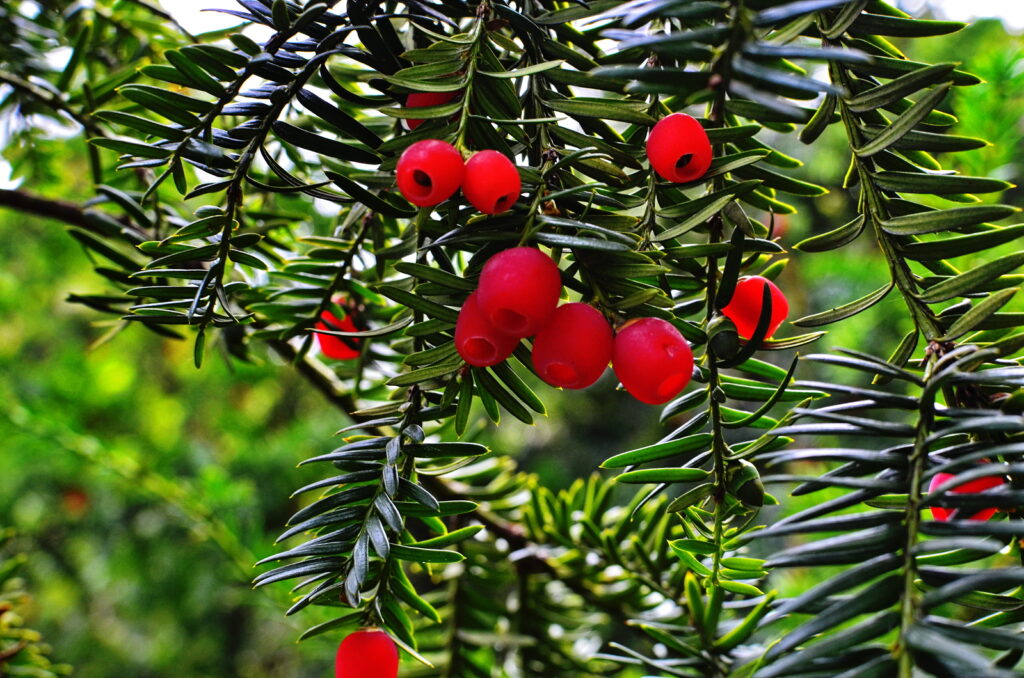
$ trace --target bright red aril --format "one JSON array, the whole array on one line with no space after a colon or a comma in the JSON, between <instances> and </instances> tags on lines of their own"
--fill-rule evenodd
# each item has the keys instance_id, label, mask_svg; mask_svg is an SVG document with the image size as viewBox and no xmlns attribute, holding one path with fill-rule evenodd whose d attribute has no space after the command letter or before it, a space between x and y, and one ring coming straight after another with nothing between
<instances>
[{"instance_id":1,"label":"bright red aril","mask_svg":"<svg viewBox=\"0 0 1024 678\"><path fill-rule=\"evenodd\" d=\"M611 360L613 343L612 329L605 317L593 307L583 303L568 303L557 308L547 323L538 333L533 341L532 362L539 376L546 382L554 386L572 389L581 389L593 384L601 375Z\"/></svg>"},{"instance_id":2,"label":"bright red aril","mask_svg":"<svg viewBox=\"0 0 1024 678\"><path fill-rule=\"evenodd\" d=\"M375 629L364 629L348 635L340 645L336 654L335 671L335 678L397 678L399 662L398 650L393 640L383 631Z\"/></svg>"},{"instance_id":3,"label":"bright red aril","mask_svg":"<svg viewBox=\"0 0 1024 678\"><path fill-rule=\"evenodd\" d=\"M508 358L519 343L518 338L501 332L488 322L478 304L478 292L474 292L469 295L460 311L455 328L455 346L461 357L472 366L483 367L497 364Z\"/></svg>"},{"instance_id":4,"label":"bright red aril","mask_svg":"<svg viewBox=\"0 0 1024 678\"><path fill-rule=\"evenodd\" d=\"M988 476L966 482L950 490L953 494L971 494L980 493L999 486L1005 484L1005 479L1000 476ZM995 514L997 509L993 507L982 509L969 516L958 516L958 519L965 519L977 521L984 521L989 519ZM935 519L943 522L951 520L955 509L936 506L932 506L930 509ZM955 474L943 473L938 473L932 478L928 489L929 493L933 492L941 485L955 478Z\"/></svg>"},{"instance_id":5,"label":"bright red aril","mask_svg":"<svg viewBox=\"0 0 1024 678\"><path fill-rule=\"evenodd\" d=\"M453 100L461 94L461 90L446 92L421 92L409 94L406 99L405 104L405 108L414 108L438 106L445 104ZM409 130L414 130L425 121L421 119L408 119L404 122Z\"/></svg>"},{"instance_id":6,"label":"bright red aril","mask_svg":"<svg viewBox=\"0 0 1024 678\"><path fill-rule=\"evenodd\" d=\"M646 148L651 167L666 180L676 183L684 183L697 180L708 171L712 158L712 148L706 132L699 122L693 117L683 113L674 113L658 121L649 134Z\"/></svg>"},{"instance_id":7,"label":"bright red aril","mask_svg":"<svg viewBox=\"0 0 1024 678\"><path fill-rule=\"evenodd\" d=\"M496 214L506 211L518 200L521 189L521 180L515 165L502 153L492 150L486 150L475 153L467 162L462 187L463 195L479 211L486 214Z\"/></svg>"},{"instance_id":8,"label":"bright red aril","mask_svg":"<svg viewBox=\"0 0 1024 678\"><path fill-rule=\"evenodd\" d=\"M361 339L355 338L344 338L328 334L316 333L317 339L322 353L329 358L337 360L349 360L359 357L360 351L358 347ZM315 325L316 330L354 332L358 330L350 314L345 314L340 318L329 310L324 310Z\"/></svg>"},{"instance_id":9,"label":"bright red aril","mask_svg":"<svg viewBox=\"0 0 1024 678\"><path fill-rule=\"evenodd\" d=\"M480 307L488 320L497 330L516 337L531 336L542 328L556 308L562 287L560 271L555 263L549 256L538 250L530 247L516 247L497 253L486 262L482 270L478 287L478 299Z\"/></svg>"},{"instance_id":10,"label":"bright red aril","mask_svg":"<svg viewBox=\"0 0 1024 678\"><path fill-rule=\"evenodd\" d=\"M465 166L461 153L449 143L435 139L426 139L410 145L402 154L397 164L396 173L398 187L404 197L413 204L422 207L434 206L451 197L459 188L463 178Z\"/></svg>"},{"instance_id":11,"label":"bright red aril","mask_svg":"<svg viewBox=\"0 0 1024 678\"><path fill-rule=\"evenodd\" d=\"M643 318L627 322L615 335L612 362L615 373L626 390L637 399L648 404L662 404L679 394L691 379L694 366L692 351L686 340L676 328L665 320L657 318Z\"/></svg>"},{"instance_id":12,"label":"bright red aril","mask_svg":"<svg viewBox=\"0 0 1024 678\"><path fill-rule=\"evenodd\" d=\"M722 310L722 314L731 319L740 336L748 339L753 337L762 309L764 287L768 285L772 305L770 320L765 337L771 337L788 315L788 303L783 293L772 281L760 276L749 276L739 278L731 300Z\"/></svg>"}]
</instances>

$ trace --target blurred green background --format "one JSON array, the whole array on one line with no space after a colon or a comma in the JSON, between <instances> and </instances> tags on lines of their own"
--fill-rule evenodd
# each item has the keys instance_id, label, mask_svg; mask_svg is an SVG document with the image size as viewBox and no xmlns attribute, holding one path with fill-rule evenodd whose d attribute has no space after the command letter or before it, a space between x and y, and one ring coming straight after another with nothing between
<instances>
[{"instance_id":1,"label":"blurred green background","mask_svg":"<svg viewBox=\"0 0 1024 678\"><path fill-rule=\"evenodd\" d=\"M18 546L29 554L29 586L36 596L29 620L53 643L55 658L73 664L80 678L327 676L336 639L329 634L295 646L300 628L319 620L315 611L302 612L300 621L283 618L286 585L251 592L252 562L268 554L283 522L296 508L288 494L316 477L316 468L295 468L296 461L325 451L345 419L278 359L263 355L255 365L211 357L200 372L193 368L189 343L166 340L136 327L100 342L109 329L91 310L65 302L69 293L103 293L104 286L62 224L0 210L0 424L0 522L18 529ZM1022 183L1021 143L1024 114L1024 41L994 21L982 21L951 37L909 46L911 58L940 62L953 56L987 83L959 91L947 107L961 118L957 133L991 139L993 146L958 156L956 169ZM531 428L512 421L484 435L501 451L514 450L520 462L556 488L592 471L606 455L659 438L658 411L609 394L615 383L608 375L596 386L570 400L544 387L550 415ZM879 288L888 275L867 236L837 254L794 255L781 279L795 318ZM785 221L783 245L833 228L850 219L851 196L838 188L848 155L836 125L812 154L791 139L780 145L807 164L799 172L834 191ZM83 142L61 138L5 151L8 160L33 160L23 165L22 186L45 195L81 201L91 198ZM858 318L834 327L816 348L839 345L887 354L902 334L903 303L894 294ZM815 573L797 570L776 581L783 593L807 588ZM812 494L787 507L790 511L821 500ZM1024 205L1018 189L998 201ZM829 378L804 371L802 378Z\"/></svg>"}]
</instances>

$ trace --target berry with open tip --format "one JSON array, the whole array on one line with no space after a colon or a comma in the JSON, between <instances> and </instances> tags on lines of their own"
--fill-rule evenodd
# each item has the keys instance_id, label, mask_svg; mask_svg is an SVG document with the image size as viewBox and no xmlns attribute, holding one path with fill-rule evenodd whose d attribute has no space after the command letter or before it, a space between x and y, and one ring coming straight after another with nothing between
<instances>
[{"instance_id":1,"label":"berry with open tip","mask_svg":"<svg viewBox=\"0 0 1024 678\"><path fill-rule=\"evenodd\" d=\"M409 94L406 99L404 106L408 108L430 107L443 105L453 100L461 94L461 90L445 92L418 92ZM410 130L414 130L421 125L424 121L423 119L405 119L405 125Z\"/></svg>"},{"instance_id":2,"label":"berry with open tip","mask_svg":"<svg viewBox=\"0 0 1024 678\"><path fill-rule=\"evenodd\" d=\"M396 678L398 674L399 658L397 647L388 634L378 629L362 629L351 634L342 641L336 654L335 669L335 678Z\"/></svg>"},{"instance_id":3,"label":"berry with open tip","mask_svg":"<svg viewBox=\"0 0 1024 678\"><path fill-rule=\"evenodd\" d=\"M555 263L549 256L538 250L530 247L515 247L497 253L486 262L482 270L478 287L478 302L486 318L497 330L516 337L526 337L534 334L542 328L556 308L562 287L560 271Z\"/></svg>"},{"instance_id":4,"label":"berry with open tip","mask_svg":"<svg viewBox=\"0 0 1024 678\"><path fill-rule=\"evenodd\" d=\"M614 372L626 390L637 399L648 404L661 404L670 400L683 390L692 377L694 362L690 346L677 329L665 320L657 318L641 318L626 323L617 333L614 340L612 361Z\"/></svg>"},{"instance_id":5,"label":"berry with open tip","mask_svg":"<svg viewBox=\"0 0 1024 678\"><path fill-rule=\"evenodd\" d=\"M458 316L455 331L455 346L461 357L469 364L479 367L485 367L497 364L508 358L519 343L519 338L498 331L486 318L478 305L478 292L472 292L466 300Z\"/></svg>"},{"instance_id":6,"label":"berry with open tip","mask_svg":"<svg viewBox=\"0 0 1024 678\"><path fill-rule=\"evenodd\" d=\"M428 207L436 205L451 197L460 187L464 175L465 167L461 153L449 143L435 139L426 139L410 145L402 154L397 164L396 171L398 188L406 199L413 204L422 207Z\"/></svg>"},{"instance_id":7,"label":"berry with open tip","mask_svg":"<svg viewBox=\"0 0 1024 678\"><path fill-rule=\"evenodd\" d=\"M479 211L486 214L497 214L508 210L518 200L521 189L521 180L515 165L502 153L492 150L485 150L476 153L467 161L462 188L463 195Z\"/></svg>"},{"instance_id":8,"label":"berry with open tip","mask_svg":"<svg viewBox=\"0 0 1024 678\"><path fill-rule=\"evenodd\" d=\"M699 122L691 116L683 113L674 113L658 121L649 134L646 148L651 167L666 180L676 183L684 183L697 180L708 171L712 158L712 148L706 132Z\"/></svg>"},{"instance_id":9,"label":"berry with open tip","mask_svg":"<svg viewBox=\"0 0 1024 678\"><path fill-rule=\"evenodd\" d=\"M326 357L337 360L351 360L359 357L360 353L359 344L361 339L355 338L344 338L333 335L318 333L316 335L318 343L322 352ZM340 318L329 310L324 310L315 325L316 330L354 332L360 330L355 324L350 314L344 314Z\"/></svg>"},{"instance_id":10,"label":"berry with open tip","mask_svg":"<svg viewBox=\"0 0 1024 678\"><path fill-rule=\"evenodd\" d=\"M569 389L581 389L591 385L599 378L612 358L613 336L611 327L603 315L591 306L579 302L564 304L556 309L547 323L537 334L533 342L532 361L539 376L548 384Z\"/></svg>"},{"instance_id":11,"label":"berry with open tip","mask_svg":"<svg viewBox=\"0 0 1024 678\"><path fill-rule=\"evenodd\" d=\"M987 476L966 482L947 491L956 494L975 494L1005 484L1005 479L1000 476ZM981 509L968 516L965 512L971 509L961 509L957 518L978 521L984 521L989 519L997 512L995 507ZM931 506L930 510L935 520L945 522L953 519L953 514L956 509L936 506ZM937 473L932 479L929 485L929 493L933 492L941 485L954 478L956 474L942 473Z\"/></svg>"},{"instance_id":12,"label":"berry with open tip","mask_svg":"<svg viewBox=\"0 0 1024 678\"><path fill-rule=\"evenodd\" d=\"M781 290L771 281L761 276L749 276L739 278L732 297L727 305L721 310L722 314L732 320L740 336L748 339L753 336L762 311L763 289L767 285L770 291L772 306L770 320L765 337L771 337L787 317L789 309L787 300Z\"/></svg>"}]
</instances>

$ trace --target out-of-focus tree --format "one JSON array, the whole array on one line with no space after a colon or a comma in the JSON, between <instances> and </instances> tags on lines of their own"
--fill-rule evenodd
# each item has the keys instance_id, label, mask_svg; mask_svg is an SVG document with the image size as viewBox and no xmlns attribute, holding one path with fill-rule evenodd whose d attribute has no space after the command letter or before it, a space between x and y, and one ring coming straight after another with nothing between
<instances>
[{"instance_id":1,"label":"out-of-focus tree","mask_svg":"<svg viewBox=\"0 0 1024 678\"><path fill-rule=\"evenodd\" d=\"M238 29L191 36L145 1L29 3L0 7L0 24L11 37L0 53L6 155L21 187L0 192L0 205L68 226L61 245L33 222L31 255L13 217L1 242L0 303L21 321L10 328L0 419L18 473L0 476L0 501L41 554L36 583L66 610L68 658L86 657L79 674L319 675L340 635L364 625L382 625L403 648L408 676L661 674L687 676L1019 675L1019 527L1021 316L1011 313L1020 226L995 225L1014 214L1008 184L985 174L1013 178L1019 87L1009 48L980 65L987 82L946 59L953 43L993 54L999 27L912 19L881 0L637 0L630 3L464 2L240 2ZM583 395L551 392L534 374L526 341L507 362L487 368L466 366L452 342L454 321L488 257L517 244L537 245L559 262L567 298L591 303L620 331L634 317L663 318L687 338L698 358L692 386L660 411L668 433L647 428L659 414L612 393L611 376ZM451 140L464 155L489 147L515 160L526 194L504 215L480 215L457 198L416 211L394 189L395 161L413 141ZM708 173L680 187L649 168L643 142L656 122L684 109L698 116L716 155ZM726 314L742 273L775 278L788 293L806 334L769 339L767 301L742 342ZM312 643L286 648L263 603L289 607ZM315 329L359 347L357 359L333 362L317 351ZM340 294L356 329L316 327ZM841 349L795 359L827 324ZM998 488L983 497L953 491L957 484L996 477ZM412 108L410 93L455 94L443 104ZM73 241L90 255L94 277L75 265ZM970 521L974 510L999 505L995 520ZM259 559L258 594L241 585ZM530 442L520 428L549 413ZM343 426L337 446L317 441ZM970 137L989 131L993 147ZM781 240L767 226L789 225Z\"/></svg>"}]
</instances>

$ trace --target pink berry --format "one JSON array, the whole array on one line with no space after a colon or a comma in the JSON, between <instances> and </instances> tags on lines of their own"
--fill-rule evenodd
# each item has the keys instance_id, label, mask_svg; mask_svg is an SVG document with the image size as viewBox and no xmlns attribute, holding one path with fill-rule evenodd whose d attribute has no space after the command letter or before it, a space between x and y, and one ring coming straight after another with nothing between
<instances>
[{"instance_id":1,"label":"pink berry","mask_svg":"<svg viewBox=\"0 0 1024 678\"><path fill-rule=\"evenodd\" d=\"M338 360L350 360L359 357L360 351L357 347L361 339L356 338L343 338L337 336L317 333L316 336L321 350L326 357ZM354 332L358 330L350 314L345 314L340 318L329 310L324 310L315 326L318 330Z\"/></svg>"},{"instance_id":2,"label":"pink berry","mask_svg":"<svg viewBox=\"0 0 1024 678\"><path fill-rule=\"evenodd\" d=\"M964 483L948 491L957 494L975 494L1005 484L1005 479L1000 476L987 476ZM930 509L935 520L944 522L950 520L955 509L936 506L932 506ZM929 493L933 492L941 485L954 478L955 474L943 473L938 473L932 479L929 485ZM996 512L996 507L982 509L965 518L969 520L984 521L990 519Z\"/></svg>"},{"instance_id":3,"label":"pink berry","mask_svg":"<svg viewBox=\"0 0 1024 678\"><path fill-rule=\"evenodd\" d=\"M441 140L427 139L412 144L403 153L398 161L396 170L398 187L404 197L413 204L422 207L434 206L451 197L460 187L464 173L464 164L462 156L453 146Z\"/></svg>"},{"instance_id":4,"label":"pink berry","mask_svg":"<svg viewBox=\"0 0 1024 678\"><path fill-rule=\"evenodd\" d=\"M662 404L679 394L691 379L694 363L691 347L677 329L665 320L654 318L642 318L628 323L619 330L614 340L612 361L615 373L626 390L637 399L648 404Z\"/></svg>"},{"instance_id":5,"label":"pink berry","mask_svg":"<svg viewBox=\"0 0 1024 678\"><path fill-rule=\"evenodd\" d=\"M372 629L364 629L348 635L340 645L336 654L335 671L336 678L397 678L399 662L398 650L393 640L384 631Z\"/></svg>"},{"instance_id":6,"label":"pink berry","mask_svg":"<svg viewBox=\"0 0 1024 678\"><path fill-rule=\"evenodd\" d=\"M748 276L739 279L730 302L722 309L722 313L733 321L740 336L748 339L753 336L762 310L763 290L766 284L770 291L772 305L770 321L765 337L771 337L787 316L789 310L788 303L783 293L772 281L760 276Z\"/></svg>"},{"instance_id":7,"label":"pink berry","mask_svg":"<svg viewBox=\"0 0 1024 678\"><path fill-rule=\"evenodd\" d=\"M462 188L464 196L479 211L486 214L496 214L506 211L518 200L521 189L521 180L515 165L502 153L492 150L484 150L473 155L466 164L466 170Z\"/></svg>"},{"instance_id":8,"label":"pink berry","mask_svg":"<svg viewBox=\"0 0 1024 678\"><path fill-rule=\"evenodd\" d=\"M501 332L490 324L482 312L478 303L478 292L474 292L469 295L460 311L455 328L455 346L461 357L469 364L479 367L485 367L497 364L508 358L519 343L519 339Z\"/></svg>"},{"instance_id":9,"label":"pink berry","mask_svg":"<svg viewBox=\"0 0 1024 678\"><path fill-rule=\"evenodd\" d=\"M647 142L647 154L652 168L666 180L677 183L684 183L697 180L708 171L712 158L712 148L706 132L699 122L691 116L683 113L674 113L658 121L650 132Z\"/></svg>"},{"instance_id":10,"label":"pink berry","mask_svg":"<svg viewBox=\"0 0 1024 678\"><path fill-rule=\"evenodd\" d=\"M447 92L420 92L409 94L406 99L404 106L408 108L429 107L442 105L451 101L461 94L461 90ZM410 130L414 130L425 121L421 119L406 119L406 127Z\"/></svg>"},{"instance_id":11,"label":"pink berry","mask_svg":"<svg viewBox=\"0 0 1024 678\"><path fill-rule=\"evenodd\" d=\"M561 276L558 267L550 257L536 249L528 247L517 247L502 251L490 258L483 267L478 286L479 304L485 316L494 327L500 331L516 337L525 337L535 334L547 321L555 310L561 291Z\"/></svg>"},{"instance_id":12,"label":"pink berry","mask_svg":"<svg viewBox=\"0 0 1024 678\"><path fill-rule=\"evenodd\" d=\"M581 389L593 384L601 375L612 358L613 336L611 327L603 315L593 307L583 303L568 303L557 308L547 323L537 334L533 343L532 361L537 372L544 381L554 386L572 389Z\"/></svg>"}]
</instances>

